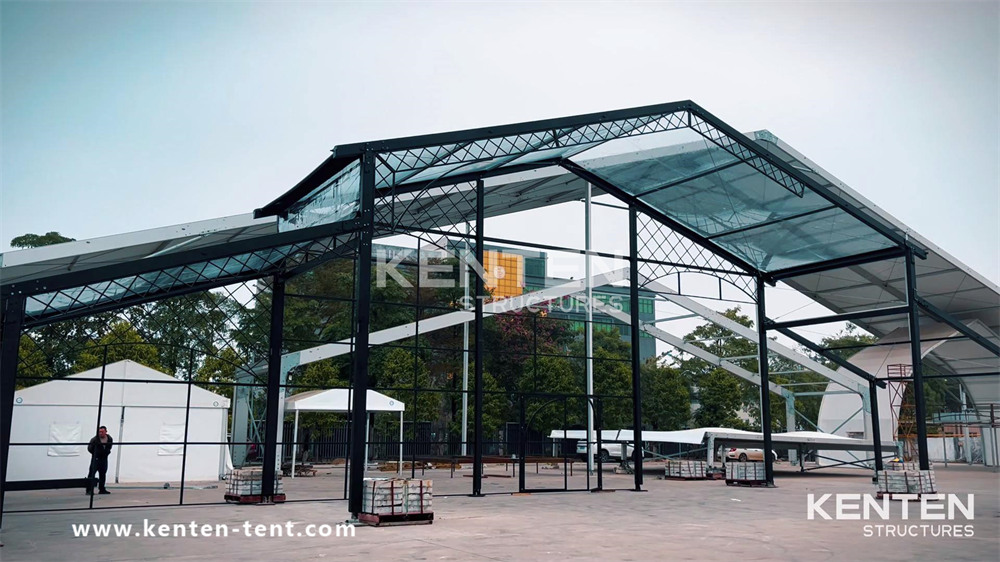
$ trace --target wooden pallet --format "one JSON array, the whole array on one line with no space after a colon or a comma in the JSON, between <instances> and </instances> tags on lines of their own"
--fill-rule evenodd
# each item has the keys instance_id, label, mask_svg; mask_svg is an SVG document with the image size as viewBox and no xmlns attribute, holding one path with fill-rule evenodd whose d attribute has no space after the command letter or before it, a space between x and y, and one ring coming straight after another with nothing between
<instances>
[{"instance_id":1,"label":"wooden pallet","mask_svg":"<svg viewBox=\"0 0 1000 562\"><path fill-rule=\"evenodd\" d=\"M909 499L913 499L914 495L918 500L925 496L936 496L939 492L929 493L915 493L893 492L888 492L878 491L876 494L877 499L882 499L886 497L891 500L896 500L901 501L904 499L900 496L909 496Z\"/></svg>"},{"instance_id":2,"label":"wooden pallet","mask_svg":"<svg viewBox=\"0 0 1000 562\"><path fill-rule=\"evenodd\" d=\"M235 503L244 504L261 503L262 499L262 495L240 495L230 494L226 493L224 497L226 501ZM271 497L274 503L282 503L286 501L286 497L285 494L277 494Z\"/></svg>"},{"instance_id":3,"label":"wooden pallet","mask_svg":"<svg viewBox=\"0 0 1000 562\"><path fill-rule=\"evenodd\" d=\"M727 479L725 483L729 486L750 487L767 487L767 481L745 480L731 480Z\"/></svg>"},{"instance_id":4,"label":"wooden pallet","mask_svg":"<svg viewBox=\"0 0 1000 562\"><path fill-rule=\"evenodd\" d=\"M414 525L423 524L433 524L433 512L428 513L381 514L358 513L358 520L368 525L373 526Z\"/></svg>"},{"instance_id":5,"label":"wooden pallet","mask_svg":"<svg viewBox=\"0 0 1000 562\"><path fill-rule=\"evenodd\" d=\"M662 480L683 481L688 481L707 480L711 478L707 476L701 477L691 477L669 476L661 476L657 478Z\"/></svg>"}]
</instances>

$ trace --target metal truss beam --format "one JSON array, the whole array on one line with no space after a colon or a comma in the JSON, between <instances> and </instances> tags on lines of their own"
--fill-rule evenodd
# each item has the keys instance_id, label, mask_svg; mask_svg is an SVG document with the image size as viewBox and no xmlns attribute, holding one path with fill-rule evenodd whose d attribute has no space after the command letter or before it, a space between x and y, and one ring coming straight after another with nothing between
<instances>
[{"instance_id":1,"label":"metal truss beam","mask_svg":"<svg viewBox=\"0 0 1000 562\"><path fill-rule=\"evenodd\" d=\"M671 289L654 280L645 282L644 288L658 294L665 299L716 324L721 326L748 340L758 343L758 336L757 331L742 325L707 307L687 297L681 296ZM833 382L864 397L867 391L867 385L862 385L856 380L832 369L776 341L771 341L769 347L771 351L819 374Z\"/></svg>"},{"instance_id":2,"label":"metal truss beam","mask_svg":"<svg viewBox=\"0 0 1000 562\"><path fill-rule=\"evenodd\" d=\"M781 160L752 140L748 139L738 131L693 102L689 102L691 107L689 111L702 119L720 132L734 139L738 139L765 161L814 191L829 201L837 205L853 217L895 243L899 249L908 248L917 256L923 259L927 257L926 251L910 243L904 236L868 215L831 190L808 177L806 174L787 163Z\"/></svg>"},{"instance_id":3,"label":"metal truss beam","mask_svg":"<svg viewBox=\"0 0 1000 562\"><path fill-rule=\"evenodd\" d=\"M777 281L784 279L823 272L842 268L899 258L905 255L905 250L901 247L892 247L853 256L841 258L774 271L770 275L770 279Z\"/></svg>"},{"instance_id":4,"label":"metal truss beam","mask_svg":"<svg viewBox=\"0 0 1000 562\"><path fill-rule=\"evenodd\" d=\"M652 323L640 322L640 330L682 351L723 369L758 386L762 384L758 374L749 371L727 359L716 355L694 344L657 327ZM627 324L630 320L630 315L616 308L594 299L593 304L594 310ZM791 391L778 384L769 381L768 385L769 391L784 397L792 395ZM585 299L578 296L572 297L582 304L586 304Z\"/></svg>"},{"instance_id":5,"label":"metal truss beam","mask_svg":"<svg viewBox=\"0 0 1000 562\"><path fill-rule=\"evenodd\" d=\"M870 383L874 381L877 386L885 388L886 384L869 373L837 355L821 347L804 337L787 328L779 327L775 330L810 350L835 363L839 366L865 379Z\"/></svg>"},{"instance_id":6,"label":"metal truss beam","mask_svg":"<svg viewBox=\"0 0 1000 562\"><path fill-rule=\"evenodd\" d=\"M780 328L790 328L817 325L845 321L851 321L856 319L880 317L907 314L910 309L906 306L898 306L848 313L781 322L776 322L769 319L764 320L766 328L770 330L776 330Z\"/></svg>"}]
</instances>

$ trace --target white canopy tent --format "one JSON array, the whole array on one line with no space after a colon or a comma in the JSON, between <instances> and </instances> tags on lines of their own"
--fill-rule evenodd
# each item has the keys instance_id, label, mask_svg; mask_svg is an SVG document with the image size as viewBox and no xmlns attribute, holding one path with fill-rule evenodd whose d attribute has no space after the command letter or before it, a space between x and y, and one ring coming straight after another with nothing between
<instances>
[{"instance_id":1,"label":"white canopy tent","mask_svg":"<svg viewBox=\"0 0 1000 562\"><path fill-rule=\"evenodd\" d=\"M285 399L285 411L294 411L293 442L292 456L291 477L295 478L295 471L297 452L299 412L330 412L345 413L350 411L351 398L352 390L347 388L336 388L334 389L309 391L293 395ZM399 461L396 472L401 473L402 469L403 418L405 407L404 403L395 399L372 390L367 390L367 412L399 412ZM365 450L365 463L367 468L368 452L368 446L366 437Z\"/></svg>"}]
</instances>

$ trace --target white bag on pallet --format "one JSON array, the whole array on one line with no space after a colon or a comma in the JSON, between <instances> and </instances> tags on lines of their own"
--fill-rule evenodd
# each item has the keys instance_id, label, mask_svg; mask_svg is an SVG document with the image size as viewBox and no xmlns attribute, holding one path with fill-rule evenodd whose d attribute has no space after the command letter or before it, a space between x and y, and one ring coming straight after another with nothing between
<instances>
[{"instance_id":1,"label":"white bag on pallet","mask_svg":"<svg viewBox=\"0 0 1000 562\"><path fill-rule=\"evenodd\" d=\"M431 480L415 479L381 478L365 478L362 511L366 513L383 515L394 514L432 513L432 495L433 489Z\"/></svg>"},{"instance_id":2,"label":"white bag on pallet","mask_svg":"<svg viewBox=\"0 0 1000 562\"><path fill-rule=\"evenodd\" d=\"M235 469L228 474L227 481L227 493L231 495L244 496L262 495L263 470L260 467L250 468ZM274 493L277 495L284 494L283 481L280 473L276 473L275 478Z\"/></svg>"},{"instance_id":3,"label":"white bag on pallet","mask_svg":"<svg viewBox=\"0 0 1000 562\"><path fill-rule=\"evenodd\" d=\"M756 462L728 462L726 465L726 479L740 481L765 481L765 470L764 463Z\"/></svg>"},{"instance_id":4,"label":"white bag on pallet","mask_svg":"<svg viewBox=\"0 0 1000 562\"><path fill-rule=\"evenodd\" d=\"M878 492L897 494L931 494L936 493L936 478L933 470L921 471L903 471L892 469L878 472L877 477Z\"/></svg>"},{"instance_id":5,"label":"white bag on pallet","mask_svg":"<svg viewBox=\"0 0 1000 562\"><path fill-rule=\"evenodd\" d=\"M667 477L680 478L704 478L707 473L707 461L677 460L668 460L665 469L665 474Z\"/></svg>"}]
</instances>

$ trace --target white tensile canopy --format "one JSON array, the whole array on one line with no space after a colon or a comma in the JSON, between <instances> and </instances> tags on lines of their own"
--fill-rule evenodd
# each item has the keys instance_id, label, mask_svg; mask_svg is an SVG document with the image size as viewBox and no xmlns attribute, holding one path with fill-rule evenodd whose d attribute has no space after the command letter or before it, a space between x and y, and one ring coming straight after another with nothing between
<instances>
[{"instance_id":1,"label":"white tensile canopy","mask_svg":"<svg viewBox=\"0 0 1000 562\"><path fill-rule=\"evenodd\" d=\"M334 389L309 391L293 395L285 399L285 411L294 411L293 441L291 477L295 478L295 469L297 454L297 436L300 412L350 412L353 389L343 388ZM405 408L404 403L385 395L372 390L367 390L366 408L368 412L399 412L399 462L397 468L398 473L402 472L403 415ZM365 463L367 468L368 453L366 440Z\"/></svg>"}]
</instances>

